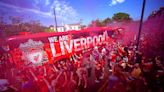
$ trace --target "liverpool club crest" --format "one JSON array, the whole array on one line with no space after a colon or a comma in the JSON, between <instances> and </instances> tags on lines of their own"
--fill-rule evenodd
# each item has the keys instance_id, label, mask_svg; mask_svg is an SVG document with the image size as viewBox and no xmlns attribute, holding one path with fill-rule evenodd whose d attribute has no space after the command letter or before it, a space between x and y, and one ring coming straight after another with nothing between
<instances>
[{"instance_id":1,"label":"liverpool club crest","mask_svg":"<svg viewBox=\"0 0 164 92\"><path fill-rule=\"evenodd\" d=\"M20 44L19 47L22 52L24 60L27 61L26 64L30 64L31 63L37 65L41 65L43 63L47 62L47 57L45 57L44 52L44 47L43 49L44 44L40 41L35 41L31 39L30 38L27 42L23 43Z\"/></svg>"}]
</instances>

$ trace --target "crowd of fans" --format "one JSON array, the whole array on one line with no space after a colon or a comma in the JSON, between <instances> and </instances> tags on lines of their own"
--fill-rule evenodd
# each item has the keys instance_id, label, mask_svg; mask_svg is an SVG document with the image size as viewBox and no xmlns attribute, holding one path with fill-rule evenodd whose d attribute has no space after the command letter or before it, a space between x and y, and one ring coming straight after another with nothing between
<instances>
[{"instance_id":1,"label":"crowd of fans","mask_svg":"<svg viewBox=\"0 0 164 92\"><path fill-rule=\"evenodd\" d=\"M135 45L132 43L126 46L115 42L107 43L102 46L96 46L92 49L86 50L81 53L76 53L72 55L72 56L50 64L46 63L41 66L24 66L20 65L19 67L14 63L12 61L10 54L2 54L0 57L0 91L3 92L164 92L163 84L164 86L164 70L163 61L162 57L158 56L153 57L149 58L144 56L141 51L136 51Z\"/></svg>"}]
</instances>

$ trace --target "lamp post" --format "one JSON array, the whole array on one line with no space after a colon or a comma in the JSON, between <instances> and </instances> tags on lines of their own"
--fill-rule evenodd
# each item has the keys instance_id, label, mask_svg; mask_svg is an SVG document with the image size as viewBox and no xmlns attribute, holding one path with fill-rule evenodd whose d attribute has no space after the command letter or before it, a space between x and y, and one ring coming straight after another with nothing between
<instances>
[{"instance_id":1,"label":"lamp post","mask_svg":"<svg viewBox=\"0 0 164 92\"><path fill-rule=\"evenodd\" d=\"M56 11L54 6L54 13L55 25L56 31L58 32L57 28L57 24Z\"/></svg>"},{"instance_id":2,"label":"lamp post","mask_svg":"<svg viewBox=\"0 0 164 92\"><path fill-rule=\"evenodd\" d=\"M141 32L143 23L144 10L145 8L146 0L143 0L142 9L142 11L140 21L139 30L137 40L136 46L137 44L136 50L138 50L140 39Z\"/></svg>"}]
</instances>

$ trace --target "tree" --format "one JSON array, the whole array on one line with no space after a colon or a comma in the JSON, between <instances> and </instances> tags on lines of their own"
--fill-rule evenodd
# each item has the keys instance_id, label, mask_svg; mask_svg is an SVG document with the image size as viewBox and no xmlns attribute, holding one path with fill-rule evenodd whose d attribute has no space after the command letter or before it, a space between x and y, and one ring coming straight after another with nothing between
<instances>
[{"instance_id":1,"label":"tree","mask_svg":"<svg viewBox=\"0 0 164 92\"><path fill-rule=\"evenodd\" d=\"M44 32L57 32L53 29L49 28L45 28Z\"/></svg>"},{"instance_id":2,"label":"tree","mask_svg":"<svg viewBox=\"0 0 164 92\"><path fill-rule=\"evenodd\" d=\"M26 24L27 28L29 28L29 31L32 33L44 32L45 28L44 25L43 27L39 20L32 20L30 21Z\"/></svg>"},{"instance_id":3,"label":"tree","mask_svg":"<svg viewBox=\"0 0 164 92\"><path fill-rule=\"evenodd\" d=\"M94 21L96 22L95 23L97 27L102 27L103 25L102 21L98 19Z\"/></svg>"},{"instance_id":4,"label":"tree","mask_svg":"<svg viewBox=\"0 0 164 92\"><path fill-rule=\"evenodd\" d=\"M129 21L133 19L129 17L131 16L130 15L126 13L119 12L119 13L114 14L112 18L112 20L117 21Z\"/></svg>"},{"instance_id":5,"label":"tree","mask_svg":"<svg viewBox=\"0 0 164 92\"><path fill-rule=\"evenodd\" d=\"M108 17L109 18L107 18L102 21L102 25L105 26L106 26L111 22L113 21Z\"/></svg>"},{"instance_id":6,"label":"tree","mask_svg":"<svg viewBox=\"0 0 164 92\"><path fill-rule=\"evenodd\" d=\"M102 21L101 21L98 19L94 20L93 19L90 25L89 23L89 27L102 27L103 25Z\"/></svg>"},{"instance_id":7,"label":"tree","mask_svg":"<svg viewBox=\"0 0 164 92\"><path fill-rule=\"evenodd\" d=\"M84 29L88 26L85 25L81 25L81 29Z\"/></svg>"},{"instance_id":8,"label":"tree","mask_svg":"<svg viewBox=\"0 0 164 92\"><path fill-rule=\"evenodd\" d=\"M9 16L9 18L12 24L18 24L22 23L23 19L22 17L18 16Z\"/></svg>"}]
</instances>

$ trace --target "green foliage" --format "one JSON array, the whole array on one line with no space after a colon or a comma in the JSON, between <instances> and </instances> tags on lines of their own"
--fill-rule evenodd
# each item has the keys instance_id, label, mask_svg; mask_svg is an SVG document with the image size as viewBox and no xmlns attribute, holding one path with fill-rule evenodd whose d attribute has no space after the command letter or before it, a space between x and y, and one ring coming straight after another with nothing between
<instances>
[{"instance_id":1,"label":"green foliage","mask_svg":"<svg viewBox=\"0 0 164 92\"><path fill-rule=\"evenodd\" d=\"M8 24L3 21L3 17L0 17L0 21L1 31L2 29L5 33L7 37L8 36L18 35L22 32L36 33L40 32L44 32L44 31L46 27L42 26L39 20L32 20L28 22L24 22L23 20L24 19L18 16L9 16L9 20L11 21L11 24Z\"/></svg>"},{"instance_id":2,"label":"green foliage","mask_svg":"<svg viewBox=\"0 0 164 92\"><path fill-rule=\"evenodd\" d=\"M83 29L87 27L86 25L81 25L81 29Z\"/></svg>"},{"instance_id":3,"label":"green foliage","mask_svg":"<svg viewBox=\"0 0 164 92\"><path fill-rule=\"evenodd\" d=\"M114 14L112 18L112 20L117 21L128 21L132 20L130 17L130 15L126 13L119 12L119 13Z\"/></svg>"},{"instance_id":4,"label":"green foliage","mask_svg":"<svg viewBox=\"0 0 164 92\"><path fill-rule=\"evenodd\" d=\"M103 25L102 20L101 22L98 18L95 22L95 25L98 27L102 27Z\"/></svg>"},{"instance_id":5,"label":"green foliage","mask_svg":"<svg viewBox=\"0 0 164 92\"><path fill-rule=\"evenodd\" d=\"M92 27L93 26L102 27L107 26L111 23L113 23L113 21L122 22L127 22L132 21L132 18L129 17L131 16L127 13L119 12L119 13L114 14L112 18L112 19L108 17L103 20L98 20L100 19L94 20L93 20L89 26Z\"/></svg>"},{"instance_id":6,"label":"green foliage","mask_svg":"<svg viewBox=\"0 0 164 92\"><path fill-rule=\"evenodd\" d=\"M43 31L46 32L57 32L55 30L50 28L47 28Z\"/></svg>"},{"instance_id":7,"label":"green foliage","mask_svg":"<svg viewBox=\"0 0 164 92\"><path fill-rule=\"evenodd\" d=\"M112 22L113 21L109 18L107 18L102 21L103 26L107 26L108 24Z\"/></svg>"},{"instance_id":8,"label":"green foliage","mask_svg":"<svg viewBox=\"0 0 164 92\"><path fill-rule=\"evenodd\" d=\"M92 21L91 27L92 26L103 27L108 25L108 24L112 22L113 21L109 18L107 18L103 20L96 19L98 20Z\"/></svg>"}]
</instances>

